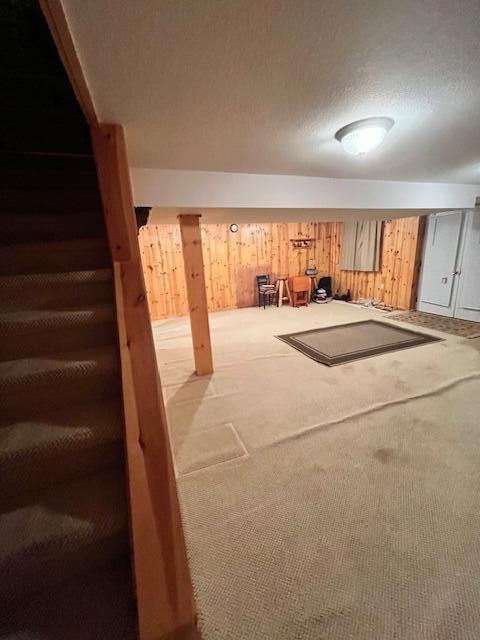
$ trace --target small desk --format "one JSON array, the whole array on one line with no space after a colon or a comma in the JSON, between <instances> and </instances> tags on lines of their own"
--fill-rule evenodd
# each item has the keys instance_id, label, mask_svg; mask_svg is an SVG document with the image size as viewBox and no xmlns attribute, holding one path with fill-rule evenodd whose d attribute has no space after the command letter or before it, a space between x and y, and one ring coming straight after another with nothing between
<instances>
[{"instance_id":1,"label":"small desk","mask_svg":"<svg viewBox=\"0 0 480 640\"><path fill-rule=\"evenodd\" d=\"M288 283L291 294L292 306L296 307L303 305L308 306L311 296L310 292L311 288L311 280L309 276L296 276L290 277Z\"/></svg>"}]
</instances>

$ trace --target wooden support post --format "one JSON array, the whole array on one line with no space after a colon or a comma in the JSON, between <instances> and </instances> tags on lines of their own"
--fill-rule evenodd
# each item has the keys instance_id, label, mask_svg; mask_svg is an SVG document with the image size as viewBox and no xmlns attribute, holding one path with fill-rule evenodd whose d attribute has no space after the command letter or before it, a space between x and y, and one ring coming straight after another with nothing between
<instances>
[{"instance_id":1,"label":"wooden support post","mask_svg":"<svg viewBox=\"0 0 480 640\"><path fill-rule=\"evenodd\" d=\"M200 376L213 373L213 365L210 334L208 314L208 310L200 228L199 222L200 214L180 214L179 219L182 242L184 266L190 318L196 373Z\"/></svg>"}]
</instances>

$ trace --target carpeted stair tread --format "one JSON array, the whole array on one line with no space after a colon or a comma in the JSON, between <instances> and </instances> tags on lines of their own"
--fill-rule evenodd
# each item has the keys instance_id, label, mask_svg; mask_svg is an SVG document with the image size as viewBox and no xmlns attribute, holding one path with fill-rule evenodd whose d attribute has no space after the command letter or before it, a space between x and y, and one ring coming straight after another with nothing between
<instances>
[{"instance_id":1,"label":"carpeted stair tread","mask_svg":"<svg viewBox=\"0 0 480 640\"><path fill-rule=\"evenodd\" d=\"M28 243L0 246L0 275L11 275L33 273L46 273L84 270L108 267L111 263L106 238L90 238L86 239Z\"/></svg>"},{"instance_id":2,"label":"carpeted stair tread","mask_svg":"<svg viewBox=\"0 0 480 640\"><path fill-rule=\"evenodd\" d=\"M32 191L38 194L46 191L51 193L52 189L62 193L86 189L90 191L97 187L96 174L92 158L89 162L81 160L75 167L56 166L44 167L44 160L35 166L33 161L28 166L19 162L11 162L11 158L3 158L0 167L0 188L12 191L18 190L25 191Z\"/></svg>"},{"instance_id":3,"label":"carpeted stair tread","mask_svg":"<svg viewBox=\"0 0 480 640\"><path fill-rule=\"evenodd\" d=\"M17 311L0 314L0 360L16 359L41 354L93 347L115 342L115 322L116 312L112 304L85 309L69 310L49 310Z\"/></svg>"},{"instance_id":4,"label":"carpeted stair tread","mask_svg":"<svg viewBox=\"0 0 480 640\"><path fill-rule=\"evenodd\" d=\"M0 410L8 414L13 408L19 414L39 405L46 407L53 405L70 402L74 398L87 400L96 398L95 392L102 394L107 392L114 393L119 387L119 366L117 349L113 346L96 348L0 362Z\"/></svg>"},{"instance_id":5,"label":"carpeted stair tread","mask_svg":"<svg viewBox=\"0 0 480 640\"><path fill-rule=\"evenodd\" d=\"M113 274L111 268L49 273L28 273L17 275L6 275L0 276L0 312L20 310L24 311L61 308L66 309L74 309L93 304L101 304L114 299Z\"/></svg>"},{"instance_id":6,"label":"carpeted stair tread","mask_svg":"<svg viewBox=\"0 0 480 640\"><path fill-rule=\"evenodd\" d=\"M32 595L19 606L5 609L0 620L0 640L137 640L137 625L130 565L127 559L122 559Z\"/></svg>"},{"instance_id":7,"label":"carpeted stair tread","mask_svg":"<svg viewBox=\"0 0 480 640\"><path fill-rule=\"evenodd\" d=\"M113 273L93 158L9 158L2 157L0 196L0 571L0 640L132 640L137 637L135 596L132 592L125 468L124 429Z\"/></svg>"},{"instance_id":8,"label":"carpeted stair tread","mask_svg":"<svg viewBox=\"0 0 480 640\"><path fill-rule=\"evenodd\" d=\"M43 376L48 376L53 383L56 378L60 379L69 375L88 373L90 368L97 366L108 368L116 359L116 354L114 349L105 348L55 354L48 357L36 358L27 358L4 362L0 364L0 379L2 386L13 390L21 386L33 384Z\"/></svg>"},{"instance_id":9,"label":"carpeted stair tread","mask_svg":"<svg viewBox=\"0 0 480 640\"><path fill-rule=\"evenodd\" d=\"M0 314L0 331L10 334L14 333L20 336L24 334L41 330L45 328L61 330L67 327L71 327L97 324L113 320L115 317L115 311L112 305L106 305L102 306L98 306L87 309L65 310L45 310L19 311Z\"/></svg>"},{"instance_id":10,"label":"carpeted stair tread","mask_svg":"<svg viewBox=\"0 0 480 640\"><path fill-rule=\"evenodd\" d=\"M94 472L122 462L123 446L123 418L120 397L108 401L62 408L28 420L12 422L0 427L0 494L15 494Z\"/></svg>"},{"instance_id":11,"label":"carpeted stair tread","mask_svg":"<svg viewBox=\"0 0 480 640\"><path fill-rule=\"evenodd\" d=\"M101 214L101 200L97 189L71 189L59 190L58 188L52 189L26 189L4 188L0 190L0 211L7 212L29 212L41 215L44 213L74 211L76 212L98 210Z\"/></svg>"},{"instance_id":12,"label":"carpeted stair tread","mask_svg":"<svg viewBox=\"0 0 480 640\"><path fill-rule=\"evenodd\" d=\"M73 573L91 568L123 554L128 548L124 469L120 467L29 494L24 500L3 500L0 516L0 596L9 601L70 577Z\"/></svg>"},{"instance_id":13,"label":"carpeted stair tread","mask_svg":"<svg viewBox=\"0 0 480 640\"><path fill-rule=\"evenodd\" d=\"M56 214L12 213L0 213L0 223L2 230L2 243L7 244L56 240L97 237L104 234L104 224L102 214L98 211L88 212Z\"/></svg>"}]
</instances>

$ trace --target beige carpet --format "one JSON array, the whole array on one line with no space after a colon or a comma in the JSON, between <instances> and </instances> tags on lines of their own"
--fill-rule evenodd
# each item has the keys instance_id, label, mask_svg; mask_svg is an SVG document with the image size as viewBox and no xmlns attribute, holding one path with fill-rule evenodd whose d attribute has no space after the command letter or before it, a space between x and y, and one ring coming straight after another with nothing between
<instances>
[{"instance_id":1,"label":"beige carpet","mask_svg":"<svg viewBox=\"0 0 480 640\"><path fill-rule=\"evenodd\" d=\"M248 455L232 424L225 424L200 432L189 434L176 438L173 442L173 449L175 465L178 474L183 475L218 464Z\"/></svg>"},{"instance_id":2,"label":"beige carpet","mask_svg":"<svg viewBox=\"0 0 480 640\"><path fill-rule=\"evenodd\" d=\"M249 309L211 315L217 372L211 379L192 380L188 323L183 319L154 324L161 370L167 386L171 430L176 447L191 435L204 433L212 448L210 459L203 450L197 458L194 445L182 463L189 471L177 470L203 640L309 639L354 640L477 639L480 626L480 442L480 340L464 340L440 334L446 341L332 368L322 367L275 340L273 334L332 324L384 316L340 303L301 309ZM224 459L229 444L216 443L206 432L219 425L231 425L249 454Z\"/></svg>"},{"instance_id":3,"label":"beige carpet","mask_svg":"<svg viewBox=\"0 0 480 640\"><path fill-rule=\"evenodd\" d=\"M199 379L191 375L194 368L188 318L153 323L160 369L174 440L227 423L232 424L249 452L297 434L391 402L410 398L447 385L453 380L460 380L480 371L480 361L477 341L467 341L436 332L431 333L447 339L417 348L393 352L331 368L323 367L274 337L280 334L371 318L384 319L384 314L339 302L333 302L326 305L311 305L305 308L250 308L212 314L210 319L213 338L215 373L210 377Z\"/></svg>"},{"instance_id":4,"label":"beige carpet","mask_svg":"<svg viewBox=\"0 0 480 640\"><path fill-rule=\"evenodd\" d=\"M476 322L427 313L419 311L404 312L389 314L386 318L412 324L423 327L426 329L433 329L466 338L475 338L480 337L480 323Z\"/></svg>"},{"instance_id":5,"label":"beige carpet","mask_svg":"<svg viewBox=\"0 0 480 640\"><path fill-rule=\"evenodd\" d=\"M240 464L212 467L209 472L183 478L180 486L203 640L309 639L314 640L441 640L478 639L480 626L480 473L479 382L469 381L439 395L381 411L260 451Z\"/></svg>"}]
</instances>

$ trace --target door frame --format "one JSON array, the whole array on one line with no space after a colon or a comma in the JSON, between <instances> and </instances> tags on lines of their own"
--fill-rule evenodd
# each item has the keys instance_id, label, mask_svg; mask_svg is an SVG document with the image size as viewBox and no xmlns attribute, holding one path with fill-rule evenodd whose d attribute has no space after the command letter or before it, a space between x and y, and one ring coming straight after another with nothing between
<instances>
[{"instance_id":1,"label":"door frame","mask_svg":"<svg viewBox=\"0 0 480 640\"><path fill-rule=\"evenodd\" d=\"M420 311L446 317L454 317L457 301L459 286L459 272L461 268L465 242L467 213L464 209L430 214L427 218L427 222L424 237L422 255L422 260L420 273L418 293L416 305L416 309ZM461 213L461 223L456 253L454 272L453 277L454 277L451 298L451 303L448 309L449 313L441 313L440 309L447 309L438 305L421 301L425 263L425 254L426 256L429 227L432 221L437 218Z\"/></svg>"},{"instance_id":2,"label":"door frame","mask_svg":"<svg viewBox=\"0 0 480 640\"><path fill-rule=\"evenodd\" d=\"M462 277L464 269L463 262L466 249L468 231L472 227L475 215L480 215L479 209L470 209L464 211L463 226L460 237L460 249L458 252L456 270L460 272L458 282L454 310L454 317L462 320L477 321L478 323L478 312L475 311L470 315L467 309L463 311L462 315L458 315L457 311L461 313L462 306L459 308L460 294L463 283ZM475 317L471 317L472 314Z\"/></svg>"}]
</instances>

